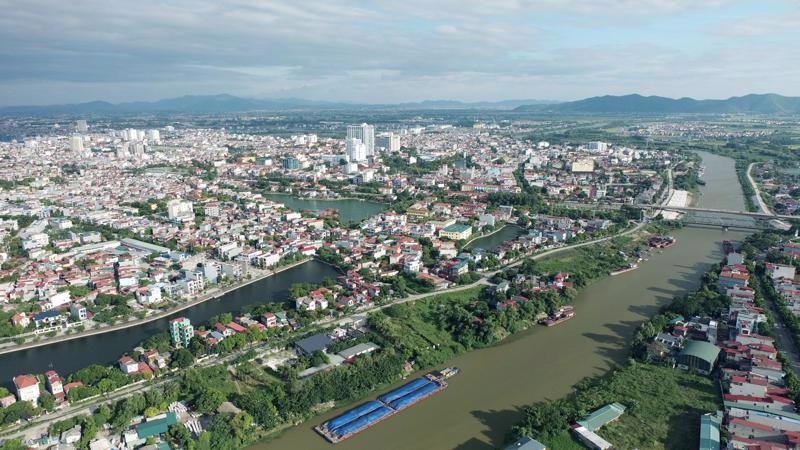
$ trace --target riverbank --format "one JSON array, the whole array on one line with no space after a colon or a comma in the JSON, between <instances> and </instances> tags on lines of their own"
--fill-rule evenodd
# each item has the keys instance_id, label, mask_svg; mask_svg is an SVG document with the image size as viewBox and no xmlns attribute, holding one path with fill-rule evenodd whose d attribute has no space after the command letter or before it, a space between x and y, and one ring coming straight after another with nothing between
<instances>
[{"instance_id":1,"label":"riverbank","mask_svg":"<svg viewBox=\"0 0 800 450\"><path fill-rule=\"evenodd\" d=\"M36 348L67 341L121 330L146 324L169 316L217 298L282 272L309 262L312 258L307 258L272 271L268 271L252 278L239 282L220 290L206 293L195 299L158 313L147 317L126 322L97 328L67 335L52 338L13 346L0 349L0 355Z\"/></svg>"}]
</instances>

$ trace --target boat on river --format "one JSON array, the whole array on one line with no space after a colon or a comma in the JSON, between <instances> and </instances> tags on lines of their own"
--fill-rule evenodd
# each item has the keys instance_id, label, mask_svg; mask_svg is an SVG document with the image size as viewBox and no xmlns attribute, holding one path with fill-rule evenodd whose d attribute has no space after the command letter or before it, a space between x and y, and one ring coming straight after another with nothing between
<instances>
[{"instance_id":1,"label":"boat on river","mask_svg":"<svg viewBox=\"0 0 800 450\"><path fill-rule=\"evenodd\" d=\"M623 268L615 271L611 271L608 273L612 276L614 276L629 272L635 270L639 267L637 263L633 263L628 266L629 267Z\"/></svg>"},{"instance_id":2,"label":"boat on river","mask_svg":"<svg viewBox=\"0 0 800 450\"><path fill-rule=\"evenodd\" d=\"M432 372L411 381L397 388L379 396L377 400L369 401L323 423L314 428L320 435L332 443L338 443L387 419L392 416L441 391L448 386L446 380L459 373L459 368L450 367L441 370Z\"/></svg>"},{"instance_id":3,"label":"boat on river","mask_svg":"<svg viewBox=\"0 0 800 450\"><path fill-rule=\"evenodd\" d=\"M549 327L557 325L566 321L574 317L576 314L571 305L562 306L559 310L559 312L544 319L540 321L541 324Z\"/></svg>"},{"instance_id":4,"label":"boat on river","mask_svg":"<svg viewBox=\"0 0 800 450\"><path fill-rule=\"evenodd\" d=\"M651 247L661 249L670 247L674 245L676 241L675 237L669 236L655 236L649 239L648 243Z\"/></svg>"}]
</instances>

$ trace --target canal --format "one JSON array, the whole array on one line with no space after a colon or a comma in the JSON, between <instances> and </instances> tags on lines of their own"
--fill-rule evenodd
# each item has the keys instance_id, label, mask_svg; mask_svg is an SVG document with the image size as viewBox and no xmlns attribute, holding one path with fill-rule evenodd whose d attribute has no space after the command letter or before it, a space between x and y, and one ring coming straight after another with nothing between
<instances>
[{"instance_id":1,"label":"canal","mask_svg":"<svg viewBox=\"0 0 800 450\"><path fill-rule=\"evenodd\" d=\"M674 232L677 242L673 247L655 253L635 271L598 281L582 291L575 301L577 317L554 328L536 327L513 337L494 347L464 354L447 363L463 369L452 381L448 389L337 445L340 450L371 449L440 449L480 450L501 448L506 434L522 416L521 408L533 402L556 399L569 393L573 385L584 377L601 374L628 358L627 346L637 326L676 296L698 287L701 274L722 257L721 244L723 240L742 240L748 233L717 229L688 227ZM741 211L744 203L731 159L703 153L707 183L698 204ZM331 445L313 431L312 427L342 412L339 408L291 429L278 438L252 446L250 450L295 449L332 449Z\"/></svg>"},{"instance_id":2,"label":"canal","mask_svg":"<svg viewBox=\"0 0 800 450\"><path fill-rule=\"evenodd\" d=\"M478 238L470 242L465 248L468 249L472 249L479 248L488 251L493 251L499 247L505 242L512 241L527 233L525 229L515 224L509 224L489 235Z\"/></svg>"},{"instance_id":3,"label":"canal","mask_svg":"<svg viewBox=\"0 0 800 450\"><path fill-rule=\"evenodd\" d=\"M388 205L381 203L366 200L356 199L313 199L296 197L290 194L278 193L267 193L263 195L269 199L274 201L283 203L287 208L297 211L309 210L310 211L318 211L328 209L335 209L339 211L339 217L341 222L347 224L360 222L387 209Z\"/></svg>"},{"instance_id":4,"label":"canal","mask_svg":"<svg viewBox=\"0 0 800 450\"><path fill-rule=\"evenodd\" d=\"M189 318L193 324L198 325L219 314L239 311L243 306L260 303L281 302L288 300L288 290L294 283L313 282L320 282L326 277L336 278L339 274L333 267L315 260L311 260L228 293L216 299L212 299L164 318L129 328L0 355L0 385L9 387L13 376L29 373L40 374L52 368L64 376L91 364L106 364L111 363L124 353L129 351L145 339L168 329L168 321L175 317L182 316Z\"/></svg>"}]
</instances>

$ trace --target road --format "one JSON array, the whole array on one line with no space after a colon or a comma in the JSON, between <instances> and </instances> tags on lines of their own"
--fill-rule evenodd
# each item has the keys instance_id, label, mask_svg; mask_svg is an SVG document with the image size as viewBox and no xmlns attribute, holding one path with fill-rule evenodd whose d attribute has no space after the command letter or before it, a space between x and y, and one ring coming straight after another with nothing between
<instances>
[{"instance_id":1,"label":"road","mask_svg":"<svg viewBox=\"0 0 800 450\"><path fill-rule=\"evenodd\" d=\"M796 373L800 374L800 350L794 340L791 331L786 327L775 303L766 293L763 284L771 282L767 276L754 275L759 277L759 284L762 286L760 290L761 295L767 308L770 312L772 317L774 326L773 328L778 340L779 350L785 353L789 360L792 368Z\"/></svg>"},{"instance_id":2,"label":"road","mask_svg":"<svg viewBox=\"0 0 800 450\"><path fill-rule=\"evenodd\" d=\"M774 215L762 198L761 193L757 184L751 174L752 169L756 163L750 163L747 168L746 174L749 181L755 193L755 197L758 203L760 209L763 214Z\"/></svg>"},{"instance_id":3,"label":"road","mask_svg":"<svg viewBox=\"0 0 800 450\"><path fill-rule=\"evenodd\" d=\"M46 431L50 424L81 414L89 414L102 403L111 403L165 384L178 379L180 373L159 378L151 382L126 386L108 395L44 415L19 425L0 432L0 436L7 439L23 436L27 439L36 438ZM473 283L433 292L413 295L386 303L359 310L358 314L381 310L397 304L411 302L438 295L460 292L482 285L489 285L488 278L501 271L522 264L527 258L523 258L496 270L485 273L481 279ZM534 260L545 258L558 253L605 242L615 238L630 235L640 231L646 226L647 222L638 222L636 226L620 234L569 245L549 250L529 257ZM271 344L263 344L256 347L252 347L220 358L212 356L197 366L205 367L230 361L253 348L261 349L263 354L280 350ZM341 317L330 317L315 322L313 326L322 327L343 321Z\"/></svg>"}]
</instances>

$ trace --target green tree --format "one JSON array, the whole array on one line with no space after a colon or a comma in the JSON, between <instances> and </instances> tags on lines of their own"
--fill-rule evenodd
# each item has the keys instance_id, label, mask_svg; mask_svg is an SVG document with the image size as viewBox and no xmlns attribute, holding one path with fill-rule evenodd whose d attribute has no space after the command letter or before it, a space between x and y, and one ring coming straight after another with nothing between
<instances>
[{"instance_id":1,"label":"green tree","mask_svg":"<svg viewBox=\"0 0 800 450\"><path fill-rule=\"evenodd\" d=\"M192 353L188 350L184 348L180 348L173 352L172 357L171 365L182 369L190 367L194 363L194 359Z\"/></svg>"}]
</instances>

